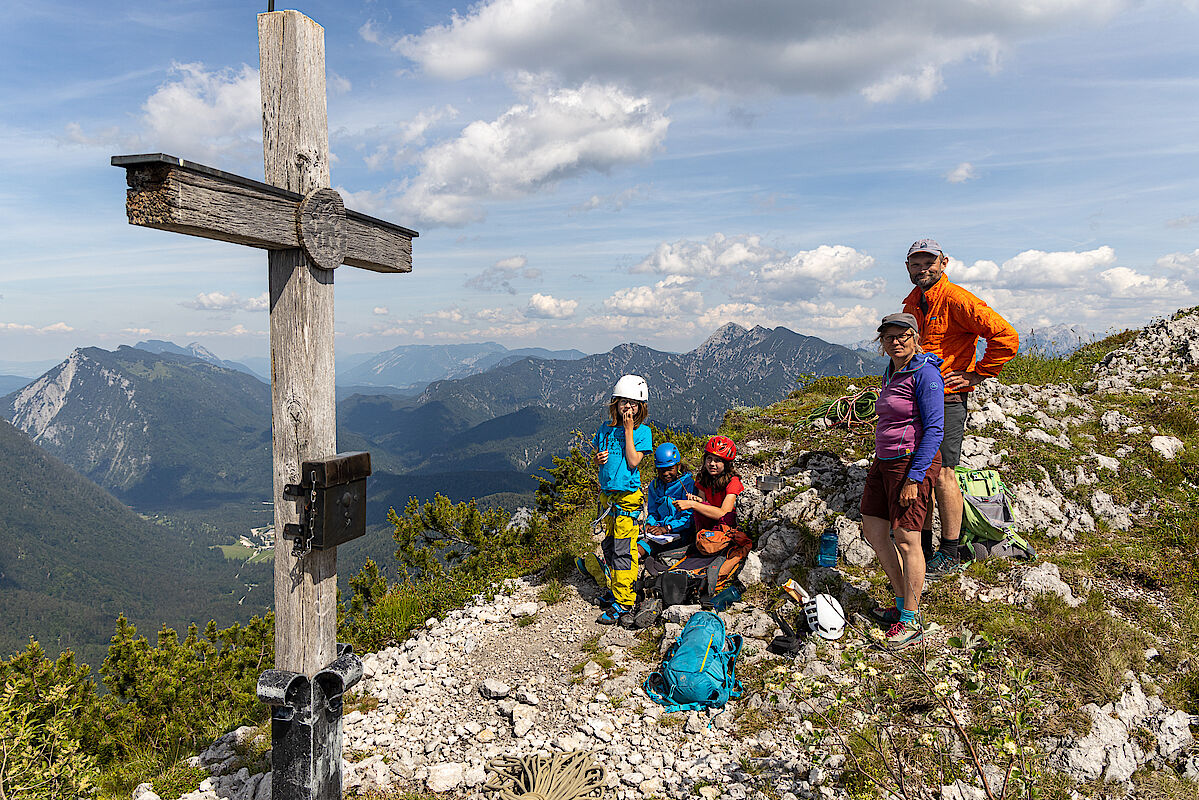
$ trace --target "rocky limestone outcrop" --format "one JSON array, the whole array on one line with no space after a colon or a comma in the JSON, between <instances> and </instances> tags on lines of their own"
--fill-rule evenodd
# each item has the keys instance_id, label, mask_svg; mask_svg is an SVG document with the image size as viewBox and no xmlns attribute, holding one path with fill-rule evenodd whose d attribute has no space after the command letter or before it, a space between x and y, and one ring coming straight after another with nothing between
<instances>
[{"instance_id":1,"label":"rocky limestone outcrop","mask_svg":"<svg viewBox=\"0 0 1199 800\"><path fill-rule=\"evenodd\" d=\"M1146 694L1135 676L1130 672L1126 677L1129 686L1117 701L1100 706L1088 703L1082 710L1091 718L1091 731L1078 740L1066 740L1050 755L1049 762L1053 767L1079 781L1103 780L1107 782L1127 782L1141 766L1151 765L1157 768L1181 766L1182 758L1194 740L1190 730L1191 718L1187 713L1167 707L1158 696Z\"/></svg>"},{"instance_id":2,"label":"rocky limestone outcrop","mask_svg":"<svg viewBox=\"0 0 1199 800\"><path fill-rule=\"evenodd\" d=\"M1178 312L1174 317L1155 321L1143 328L1132 342L1109 353L1095 368L1095 389L1111 391L1125 391L1133 388L1137 382L1156 376L1191 371L1199 367L1199 308Z\"/></svg>"}]
</instances>

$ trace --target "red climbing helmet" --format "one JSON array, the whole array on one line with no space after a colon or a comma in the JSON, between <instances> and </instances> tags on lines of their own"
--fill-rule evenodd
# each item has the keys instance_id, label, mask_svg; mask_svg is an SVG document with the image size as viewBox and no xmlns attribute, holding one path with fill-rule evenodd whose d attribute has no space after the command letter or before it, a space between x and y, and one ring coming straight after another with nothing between
<instances>
[{"instance_id":1,"label":"red climbing helmet","mask_svg":"<svg viewBox=\"0 0 1199 800\"><path fill-rule=\"evenodd\" d=\"M736 455L736 447L734 443L730 438L723 436L713 436L707 442L704 449L704 453L709 453L727 461L731 461L735 459Z\"/></svg>"}]
</instances>

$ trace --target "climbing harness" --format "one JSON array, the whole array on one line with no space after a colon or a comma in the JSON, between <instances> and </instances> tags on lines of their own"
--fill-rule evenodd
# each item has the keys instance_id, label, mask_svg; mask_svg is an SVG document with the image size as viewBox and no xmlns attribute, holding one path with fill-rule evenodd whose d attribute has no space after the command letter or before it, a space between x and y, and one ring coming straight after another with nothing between
<instances>
[{"instance_id":1,"label":"climbing harness","mask_svg":"<svg viewBox=\"0 0 1199 800\"><path fill-rule=\"evenodd\" d=\"M629 511L621 508L615 503L610 503L604 508L602 501L597 504L597 509L602 509L592 524L593 532L597 535L607 533L603 522L610 514L617 517L624 516L632 518L640 524L647 518L647 509L644 502L637 511Z\"/></svg>"},{"instance_id":2,"label":"climbing harness","mask_svg":"<svg viewBox=\"0 0 1199 800\"><path fill-rule=\"evenodd\" d=\"M873 423L877 418L875 406L879 396L879 389L875 387L868 387L856 393L843 396L817 406L806 418L808 424L824 418L831 427L842 425L851 430L855 425Z\"/></svg>"},{"instance_id":3,"label":"climbing harness","mask_svg":"<svg viewBox=\"0 0 1199 800\"><path fill-rule=\"evenodd\" d=\"M610 795L605 786L606 768L592 761L587 751L575 751L549 756L535 755L522 757L510 755L496 757L487 763L489 776L481 790L491 800L575 800L581 798L600 800Z\"/></svg>"}]
</instances>

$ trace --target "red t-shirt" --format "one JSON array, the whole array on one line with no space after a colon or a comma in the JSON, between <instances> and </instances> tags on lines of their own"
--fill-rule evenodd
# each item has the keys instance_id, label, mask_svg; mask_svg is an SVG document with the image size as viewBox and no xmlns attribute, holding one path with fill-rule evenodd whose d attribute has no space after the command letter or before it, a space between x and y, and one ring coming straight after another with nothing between
<instances>
[{"instance_id":1,"label":"red t-shirt","mask_svg":"<svg viewBox=\"0 0 1199 800\"><path fill-rule=\"evenodd\" d=\"M729 494L738 495L744 491L744 486L738 477L733 476L724 491L713 489L696 484L697 491L707 504L720 508ZM697 530L707 530L719 523L723 523L735 528L737 527L737 513L735 505L733 509L718 520L712 520L698 511L693 514Z\"/></svg>"}]
</instances>

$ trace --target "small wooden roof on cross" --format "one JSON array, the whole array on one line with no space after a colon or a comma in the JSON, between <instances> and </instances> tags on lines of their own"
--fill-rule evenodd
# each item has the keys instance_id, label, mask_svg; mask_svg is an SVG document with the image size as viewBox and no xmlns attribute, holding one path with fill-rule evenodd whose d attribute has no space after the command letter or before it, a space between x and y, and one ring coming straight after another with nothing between
<instances>
[{"instance_id":1,"label":"small wooden roof on cross","mask_svg":"<svg viewBox=\"0 0 1199 800\"><path fill-rule=\"evenodd\" d=\"M210 238L270 250L302 248L314 263L329 270L343 264L379 272L410 272L412 268L412 238L419 236L413 230L345 208L337 192L328 188L316 189L305 195L161 153L113 156L110 163L127 170L127 216L131 224Z\"/></svg>"}]
</instances>

